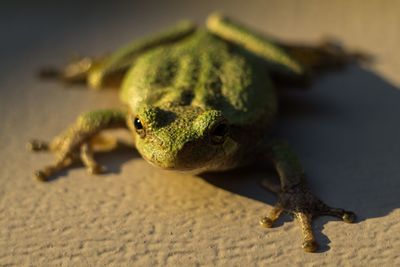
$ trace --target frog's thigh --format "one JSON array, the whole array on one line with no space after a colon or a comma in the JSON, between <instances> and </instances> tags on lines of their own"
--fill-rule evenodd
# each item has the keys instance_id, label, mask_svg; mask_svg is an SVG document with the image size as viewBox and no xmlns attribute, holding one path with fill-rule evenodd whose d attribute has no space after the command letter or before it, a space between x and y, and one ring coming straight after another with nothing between
<instances>
[{"instance_id":1,"label":"frog's thigh","mask_svg":"<svg viewBox=\"0 0 400 267\"><path fill-rule=\"evenodd\" d=\"M270 65L269 68L273 71L284 73L288 75L302 75L304 71L303 67L293 58L288 55L285 51L275 44L275 40L261 35L253 31L249 28L231 19L218 14L213 14L207 18L207 28L213 33L228 41L240 46L246 49L264 59Z\"/></svg>"},{"instance_id":2,"label":"frog's thigh","mask_svg":"<svg viewBox=\"0 0 400 267\"><path fill-rule=\"evenodd\" d=\"M88 75L88 83L91 88L100 88L106 86L109 80L121 79L121 78L133 63L136 58L145 52L168 43L176 42L194 32L196 28L195 24L189 21L181 21L175 25L157 34L142 38L142 39L135 40L127 45L117 50L107 57L90 71Z\"/></svg>"}]
</instances>

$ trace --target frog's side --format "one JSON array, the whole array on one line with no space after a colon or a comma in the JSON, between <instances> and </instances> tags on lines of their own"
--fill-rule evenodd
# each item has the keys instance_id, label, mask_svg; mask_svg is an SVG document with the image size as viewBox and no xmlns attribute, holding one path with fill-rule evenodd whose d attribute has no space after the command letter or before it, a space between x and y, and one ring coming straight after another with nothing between
<instances>
[{"instance_id":1,"label":"frog's side","mask_svg":"<svg viewBox=\"0 0 400 267\"><path fill-rule=\"evenodd\" d=\"M308 76L304 66L313 69L347 62L352 56L328 46L306 47L283 44L279 46L231 20L214 14L207 21L207 30L197 29L190 23L181 23L165 33L132 44L103 59L93 60L86 58L70 65L61 73L54 73L67 82L86 81L91 88L102 88L112 83L121 86L121 99L128 108L129 112L108 110L88 112L79 117L76 123L49 144L35 140L30 144L33 150L53 150L57 155L56 163L35 173L42 181L80 158L90 173L100 173L102 169L93 158L92 145L101 131L110 128L128 128L132 131L136 148L146 160L162 168L199 172L231 169L258 160L269 160L273 162L282 182L280 187L266 183L264 185L279 195L279 201L268 217L262 219L261 224L269 228L283 211L291 212L300 223L303 234L303 248L307 251L315 251L317 247L311 228L312 217L325 214L335 216L349 222L354 221L354 213L331 208L312 195L306 185L304 172L296 156L285 143L268 136L269 130L276 116L277 102L275 89L270 77L284 78L295 83Z\"/></svg>"}]
</instances>

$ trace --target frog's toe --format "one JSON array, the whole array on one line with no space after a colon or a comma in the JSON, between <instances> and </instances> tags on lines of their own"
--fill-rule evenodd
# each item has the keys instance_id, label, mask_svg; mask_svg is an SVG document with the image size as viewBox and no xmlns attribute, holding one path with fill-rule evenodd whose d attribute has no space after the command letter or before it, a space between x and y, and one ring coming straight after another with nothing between
<instances>
[{"instance_id":1,"label":"frog's toe","mask_svg":"<svg viewBox=\"0 0 400 267\"><path fill-rule=\"evenodd\" d=\"M354 223L356 220L356 216L354 212L343 210L345 209L332 208L328 207L326 211L321 212L321 215L333 216L338 218L347 223Z\"/></svg>"},{"instance_id":2,"label":"frog's toe","mask_svg":"<svg viewBox=\"0 0 400 267\"><path fill-rule=\"evenodd\" d=\"M106 169L102 165L98 164L94 158L94 157L92 149L90 145L86 143L84 143L81 147L81 156L80 154L81 160L85 166L89 174L100 174L104 173Z\"/></svg>"},{"instance_id":3,"label":"frog's toe","mask_svg":"<svg viewBox=\"0 0 400 267\"><path fill-rule=\"evenodd\" d=\"M87 168L89 174L98 175L98 174L102 174L106 172L106 168L104 166L96 164L96 165L88 167Z\"/></svg>"},{"instance_id":4,"label":"frog's toe","mask_svg":"<svg viewBox=\"0 0 400 267\"><path fill-rule=\"evenodd\" d=\"M48 175L46 175L45 171L41 170L38 170L34 172L34 178L40 181L44 182L48 181Z\"/></svg>"},{"instance_id":5,"label":"frog's toe","mask_svg":"<svg viewBox=\"0 0 400 267\"><path fill-rule=\"evenodd\" d=\"M302 248L305 250L303 251L310 252L315 252L318 248L318 244L313 240L307 240L309 241L304 241L302 245Z\"/></svg>"},{"instance_id":6,"label":"frog's toe","mask_svg":"<svg viewBox=\"0 0 400 267\"><path fill-rule=\"evenodd\" d=\"M53 164L46 167L40 170L38 170L34 172L34 176L37 180L45 182L50 181L52 176L56 174L70 166L74 161L75 160L71 157L63 157L58 160Z\"/></svg>"},{"instance_id":7,"label":"frog's toe","mask_svg":"<svg viewBox=\"0 0 400 267\"><path fill-rule=\"evenodd\" d=\"M261 218L259 222L262 227L267 228L272 228L274 221L270 218L266 216L262 218Z\"/></svg>"},{"instance_id":8,"label":"frog's toe","mask_svg":"<svg viewBox=\"0 0 400 267\"><path fill-rule=\"evenodd\" d=\"M318 245L313 234L312 221L316 217L325 215L337 217L345 222L350 223L354 222L356 220L356 216L353 212L342 209L330 207L313 195L306 185L300 184L282 191L279 195L278 205L274 209L269 216L263 219L263 225L270 227L284 209L288 213L292 214L298 223L302 232L303 243L302 244L303 249L307 252L314 252L318 249Z\"/></svg>"},{"instance_id":9,"label":"frog's toe","mask_svg":"<svg viewBox=\"0 0 400 267\"><path fill-rule=\"evenodd\" d=\"M32 139L32 140L28 142L26 146L28 150L37 152L38 151L45 151L49 150L49 147L47 142L35 139Z\"/></svg>"},{"instance_id":10,"label":"frog's toe","mask_svg":"<svg viewBox=\"0 0 400 267\"><path fill-rule=\"evenodd\" d=\"M342 217L342 220L347 223L352 223L356 221L356 217L355 213L354 213L350 211L345 211Z\"/></svg>"},{"instance_id":11,"label":"frog's toe","mask_svg":"<svg viewBox=\"0 0 400 267\"><path fill-rule=\"evenodd\" d=\"M281 215L283 211L283 209L279 202L270 212L269 215L262 218L261 218L259 222L262 227L269 228L273 227L273 223L274 224L276 220L278 220Z\"/></svg>"}]
</instances>

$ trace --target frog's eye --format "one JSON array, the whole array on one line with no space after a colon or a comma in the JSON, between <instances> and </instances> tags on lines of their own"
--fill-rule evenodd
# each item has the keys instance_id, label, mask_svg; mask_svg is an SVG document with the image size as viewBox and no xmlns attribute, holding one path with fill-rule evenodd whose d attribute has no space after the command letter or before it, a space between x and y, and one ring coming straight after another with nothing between
<instances>
[{"instance_id":1,"label":"frog's eye","mask_svg":"<svg viewBox=\"0 0 400 267\"><path fill-rule=\"evenodd\" d=\"M143 128L143 126L141 121L137 116L134 120L134 125L137 131L138 130L142 130Z\"/></svg>"},{"instance_id":2,"label":"frog's eye","mask_svg":"<svg viewBox=\"0 0 400 267\"><path fill-rule=\"evenodd\" d=\"M141 121L138 117L135 117L133 121L133 124L137 133L138 133L141 138L145 137L145 131L143 125Z\"/></svg>"},{"instance_id":3,"label":"frog's eye","mask_svg":"<svg viewBox=\"0 0 400 267\"><path fill-rule=\"evenodd\" d=\"M224 121L222 121L213 126L210 131L211 142L214 144L221 144L224 142L229 131L229 128L228 124Z\"/></svg>"}]
</instances>

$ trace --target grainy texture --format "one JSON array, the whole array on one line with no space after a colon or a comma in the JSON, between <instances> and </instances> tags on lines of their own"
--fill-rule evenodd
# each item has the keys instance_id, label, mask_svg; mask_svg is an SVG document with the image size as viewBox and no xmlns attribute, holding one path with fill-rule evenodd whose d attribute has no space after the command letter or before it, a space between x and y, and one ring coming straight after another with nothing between
<instances>
[{"instance_id":1,"label":"grainy texture","mask_svg":"<svg viewBox=\"0 0 400 267\"><path fill-rule=\"evenodd\" d=\"M69 4L4 4L0 12L0 29L2 33L0 76L0 148L0 266L45 265L74 266L130 265L141 266L161 265L172 266L182 265L255 266L275 265L386 266L399 265L400 229L400 185L398 160L400 153L398 116L400 109L399 73L400 61L398 50L400 32L399 1L334 1L330 2L304 1L247 1L245 7L240 1L196 2L179 1L167 4L147 0L147 4L80 6ZM221 10L260 30L288 40L315 41L321 36L334 35L350 47L364 49L378 58L372 70L351 67L342 72L322 77L306 92L294 92L281 103L291 108L283 110L278 129L279 135L285 137L298 153L308 175L308 180L315 193L329 204L356 211L360 223L349 225L323 218L315 221L317 240L323 247L319 254L307 254L299 247L300 237L298 227L287 220L280 221L277 228L265 229L258 226L258 219L270 210L275 200L271 193L265 192L258 184L266 175L262 172L240 171L202 179L179 173L166 172L153 168L127 147L108 155L99 155L99 161L110 168L110 173L100 177L90 177L82 168L69 170L63 177L45 185L32 179L32 170L51 162L52 155L32 155L25 150L25 142L34 136L49 140L84 111L118 106L117 93L112 91L93 92L76 88L65 90L61 84L38 81L33 74L43 64L61 64L74 51L91 55L114 49L124 42L157 30L182 18L191 18L200 23L214 9Z\"/></svg>"}]
</instances>

